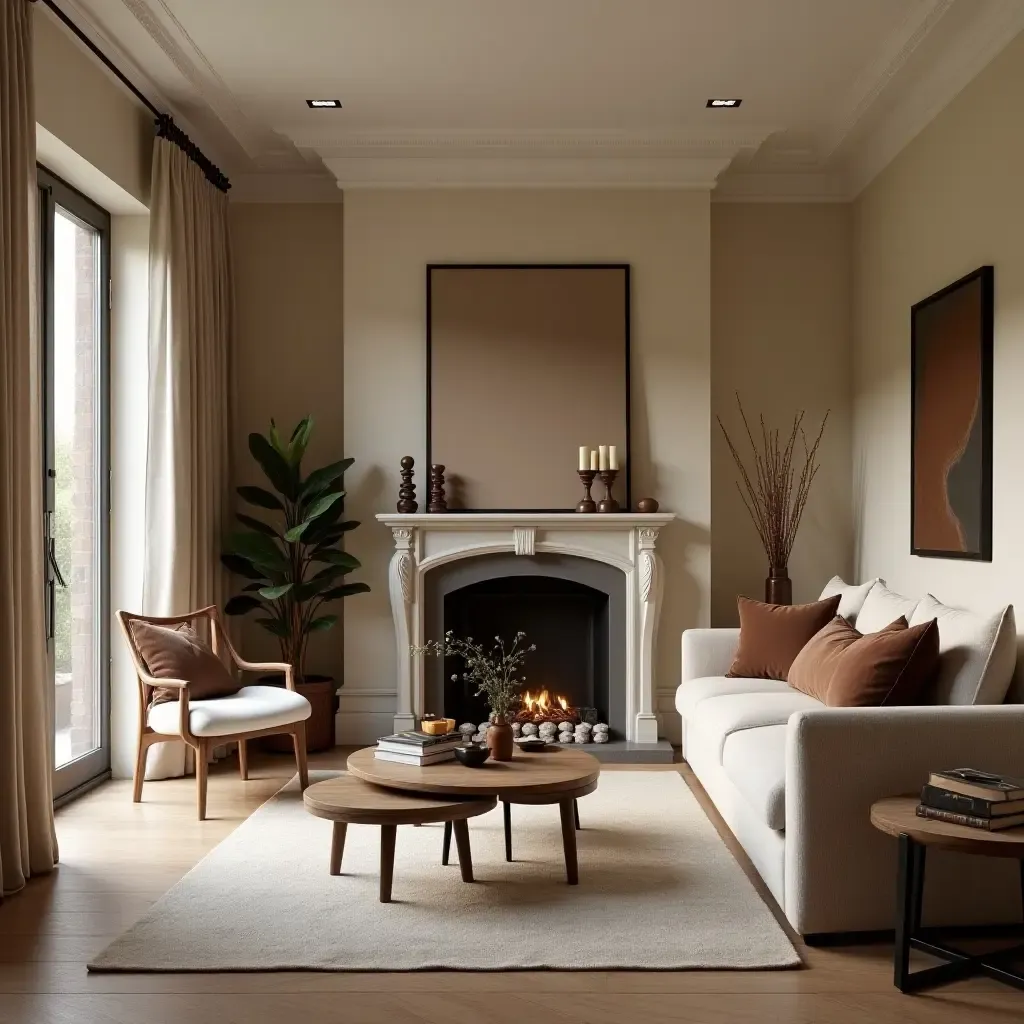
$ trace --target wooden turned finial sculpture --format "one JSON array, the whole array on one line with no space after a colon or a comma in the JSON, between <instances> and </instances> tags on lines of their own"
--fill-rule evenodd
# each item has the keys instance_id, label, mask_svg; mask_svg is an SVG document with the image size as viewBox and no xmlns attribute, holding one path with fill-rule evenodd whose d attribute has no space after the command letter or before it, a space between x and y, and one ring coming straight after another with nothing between
<instances>
[{"instance_id":1,"label":"wooden turned finial sculpture","mask_svg":"<svg viewBox=\"0 0 1024 1024\"><path fill-rule=\"evenodd\" d=\"M431 464L430 469L430 486L428 508L428 513L441 513L448 512L445 493L445 483L444 476L445 466L441 464Z\"/></svg>"},{"instance_id":2,"label":"wooden turned finial sculpture","mask_svg":"<svg viewBox=\"0 0 1024 1024\"><path fill-rule=\"evenodd\" d=\"M397 512L405 514L410 514L418 512L418 504L415 499L415 486L413 478L414 459L410 456L404 456L400 462L401 470L400 475L402 481L399 488L399 499L397 503Z\"/></svg>"}]
</instances>

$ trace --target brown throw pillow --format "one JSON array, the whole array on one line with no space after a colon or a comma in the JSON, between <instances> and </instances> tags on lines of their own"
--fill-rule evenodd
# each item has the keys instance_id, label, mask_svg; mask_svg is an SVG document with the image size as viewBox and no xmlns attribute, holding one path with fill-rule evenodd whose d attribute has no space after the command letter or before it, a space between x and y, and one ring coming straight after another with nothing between
<instances>
[{"instance_id":1,"label":"brown throw pillow","mask_svg":"<svg viewBox=\"0 0 1024 1024\"><path fill-rule=\"evenodd\" d=\"M131 627L136 645L151 675L157 678L180 679L189 682L189 700L197 700L226 696L237 692L241 686L218 657L188 623L175 628L157 625L140 620L133 620ZM178 689L155 687L152 699L153 704L178 700Z\"/></svg>"},{"instance_id":2,"label":"brown throw pillow","mask_svg":"<svg viewBox=\"0 0 1024 1024\"><path fill-rule=\"evenodd\" d=\"M880 632L865 635L851 644L839 657L829 685L826 703L832 707L864 707L906 705L918 705L926 702L927 691L934 682L939 668L939 644L938 625L934 619L922 624L899 630L885 629Z\"/></svg>"},{"instance_id":3,"label":"brown throw pillow","mask_svg":"<svg viewBox=\"0 0 1024 1024\"><path fill-rule=\"evenodd\" d=\"M841 594L824 600L807 604L786 606L767 604L742 597L738 598L740 633L738 648L728 675L732 677L771 678L785 681L791 665L805 644L836 615Z\"/></svg>"},{"instance_id":4,"label":"brown throw pillow","mask_svg":"<svg viewBox=\"0 0 1024 1024\"><path fill-rule=\"evenodd\" d=\"M826 704L832 679L850 647L865 637L844 618L838 615L807 643L794 660L790 668L787 680L790 686L817 699ZM906 630L908 626L907 619L901 616L875 635Z\"/></svg>"}]
</instances>

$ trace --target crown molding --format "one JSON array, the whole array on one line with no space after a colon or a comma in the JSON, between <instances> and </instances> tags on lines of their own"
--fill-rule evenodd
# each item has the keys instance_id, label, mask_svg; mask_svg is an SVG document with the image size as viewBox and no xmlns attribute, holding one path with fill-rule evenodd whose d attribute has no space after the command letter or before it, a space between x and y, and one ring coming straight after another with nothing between
<instances>
[{"instance_id":1,"label":"crown molding","mask_svg":"<svg viewBox=\"0 0 1024 1024\"><path fill-rule=\"evenodd\" d=\"M845 162L851 198L856 197L956 96L963 88L985 68L1024 27L1024 4L1017 0L985 0L985 9L958 38L957 45L949 50L894 106L874 129L852 149ZM980 6L983 0L969 0Z\"/></svg>"},{"instance_id":2,"label":"crown molding","mask_svg":"<svg viewBox=\"0 0 1024 1024\"><path fill-rule=\"evenodd\" d=\"M740 151L754 152L771 130L765 127L744 132L714 133L516 132L500 131L478 132L361 132L332 137L292 135L299 148L316 151L343 188L461 187L666 188L712 189L721 173Z\"/></svg>"}]
</instances>

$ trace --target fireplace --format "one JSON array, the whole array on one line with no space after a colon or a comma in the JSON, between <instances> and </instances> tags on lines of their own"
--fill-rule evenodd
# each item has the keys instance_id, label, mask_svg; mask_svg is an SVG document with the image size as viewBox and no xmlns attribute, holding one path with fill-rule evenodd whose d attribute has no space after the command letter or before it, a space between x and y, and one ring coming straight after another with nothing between
<instances>
[{"instance_id":1,"label":"fireplace","mask_svg":"<svg viewBox=\"0 0 1024 1024\"><path fill-rule=\"evenodd\" d=\"M550 704L562 696L570 708L596 710L599 721L608 723L612 737L625 737L625 701L624 574L593 560L561 555L536 555L529 559L503 554L492 554L439 566L426 580L425 638L440 639L447 630L487 643L499 635L509 642L520 629L537 649L525 658L523 691L535 698L547 690ZM450 678L461 673L460 659L446 658L443 664L431 659L424 664L427 708L463 723L480 723L487 719L486 704L468 683ZM536 718L559 721L558 714Z\"/></svg>"}]
</instances>

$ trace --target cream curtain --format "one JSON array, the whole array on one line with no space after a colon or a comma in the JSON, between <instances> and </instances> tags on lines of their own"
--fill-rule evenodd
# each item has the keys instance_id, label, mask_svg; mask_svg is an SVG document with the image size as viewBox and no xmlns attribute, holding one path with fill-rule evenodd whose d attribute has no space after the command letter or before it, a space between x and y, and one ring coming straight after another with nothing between
<instances>
[{"instance_id":1,"label":"cream curtain","mask_svg":"<svg viewBox=\"0 0 1024 1024\"><path fill-rule=\"evenodd\" d=\"M52 810L52 680L48 679L44 617L40 351L33 295L35 256L35 132L32 75L31 9L27 0L0 0L0 866L3 893L19 890L29 876L50 871L58 858Z\"/></svg>"},{"instance_id":2,"label":"cream curtain","mask_svg":"<svg viewBox=\"0 0 1024 1024\"><path fill-rule=\"evenodd\" d=\"M144 559L143 612L158 615L183 613L212 603L222 604L226 583L219 559L223 532L229 513L231 283L226 194L218 190L180 148L165 139L156 138L151 188L149 355L149 423L146 482L146 547ZM149 748L146 779L183 775L188 768L185 744L165 743Z\"/></svg>"}]
</instances>

